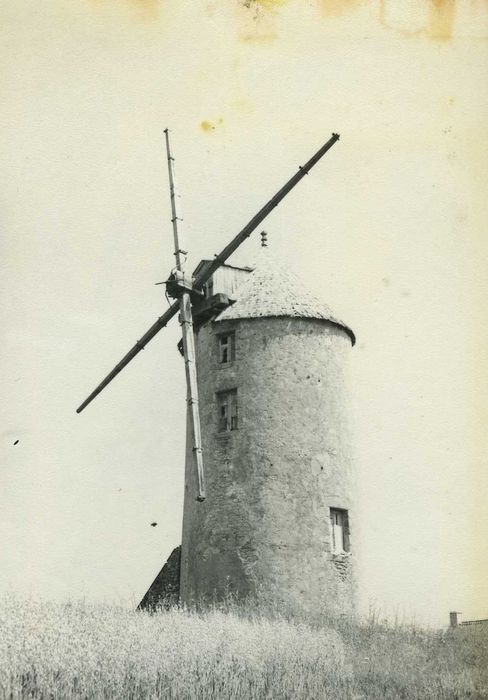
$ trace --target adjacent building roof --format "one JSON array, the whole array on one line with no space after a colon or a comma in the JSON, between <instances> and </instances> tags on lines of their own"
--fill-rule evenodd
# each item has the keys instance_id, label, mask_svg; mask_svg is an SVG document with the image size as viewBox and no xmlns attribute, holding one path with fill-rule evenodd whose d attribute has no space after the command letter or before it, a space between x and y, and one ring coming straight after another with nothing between
<instances>
[{"instance_id":1,"label":"adjacent building roof","mask_svg":"<svg viewBox=\"0 0 488 700\"><path fill-rule=\"evenodd\" d=\"M261 256L258 266L250 273L248 277L237 289L235 293L236 301L216 317L217 322L222 321L249 318L272 317L291 317L321 319L339 326L345 330L354 345L355 339L353 331L344 323L335 316L327 305L319 300L310 292L299 278L274 260L266 249Z\"/></svg>"}]
</instances>

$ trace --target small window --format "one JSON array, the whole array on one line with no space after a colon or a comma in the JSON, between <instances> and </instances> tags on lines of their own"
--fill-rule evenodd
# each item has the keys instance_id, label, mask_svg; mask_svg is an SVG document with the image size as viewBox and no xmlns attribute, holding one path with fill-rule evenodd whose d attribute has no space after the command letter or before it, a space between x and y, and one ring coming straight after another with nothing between
<instances>
[{"instance_id":1,"label":"small window","mask_svg":"<svg viewBox=\"0 0 488 700\"><path fill-rule=\"evenodd\" d=\"M347 510L339 509L330 509L331 528L332 538L332 554L341 554L350 551L349 538L349 529L348 514Z\"/></svg>"},{"instance_id":2,"label":"small window","mask_svg":"<svg viewBox=\"0 0 488 700\"><path fill-rule=\"evenodd\" d=\"M219 346L219 363L224 364L234 361L235 357L235 332L229 332L231 333L223 334L218 336Z\"/></svg>"},{"instance_id":3,"label":"small window","mask_svg":"<svg viewBox=\"0 0 488 700\"><path fill-rule=\"evenodd\" d=\"M219 432L223 432L236 430L238 426L237 399L237 389L217 393L218 403L218 426Z\"/></svg>"}]
</instances>

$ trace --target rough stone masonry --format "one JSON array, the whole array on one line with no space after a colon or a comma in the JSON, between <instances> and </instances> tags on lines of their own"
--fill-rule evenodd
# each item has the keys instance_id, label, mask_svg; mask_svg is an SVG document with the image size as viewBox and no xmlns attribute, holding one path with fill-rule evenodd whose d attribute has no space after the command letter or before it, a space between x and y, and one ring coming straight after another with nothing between
<instances>
[{"instance_id":1,"label":"rough stone masonry","mask_svg":"<svg viewBox=\"0 0 488 700\"><path fill-rule=\"evenodd\" d=\"M208 320L196 330L197 367L207 491L206 502L195 501L196 485L190 441L187 450L179 593L182 603L189 604L224 598L227 594L302 612L328 608L338 612L355 608L354 544L357 527L354 494L355 481L348 416L347 360L354 337L353 332L310 294L295 277L266 259L235 292L236 302L214 318ZM232 424L222 422L222 404L231 393L234 404ZM232 335L233 352L223 361L218 347ZM338 512L340 525L332 525L330 516Z\"/></svg>"}]
</instances>

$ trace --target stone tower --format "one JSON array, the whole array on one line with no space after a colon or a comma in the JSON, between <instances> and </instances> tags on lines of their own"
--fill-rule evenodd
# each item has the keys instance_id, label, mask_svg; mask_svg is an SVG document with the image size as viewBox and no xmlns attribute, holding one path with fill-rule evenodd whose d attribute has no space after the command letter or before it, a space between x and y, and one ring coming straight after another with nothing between
<instances>
[{"instance_id":1,"label":"stone tower","mask_svg":"<svg viewBox=\"0 0 488 700\"><path fill-rule=\"evenodd\" d=\"M207 492L205 503L195 501L196 487L190 441L187 448L180 574L180 595L183 603L219 599L230 593L308 612L327 607L342 611L354 608L354 541L356 525L354 505L354 477L348 419L347 359L355 340L353 332L307 291L298 279L273 262L265 249L257 269L222 267L207 286L207 298L195 318L198 381ZM228 306L228 296L236 301Z\"/></svg>"}]
</instances>

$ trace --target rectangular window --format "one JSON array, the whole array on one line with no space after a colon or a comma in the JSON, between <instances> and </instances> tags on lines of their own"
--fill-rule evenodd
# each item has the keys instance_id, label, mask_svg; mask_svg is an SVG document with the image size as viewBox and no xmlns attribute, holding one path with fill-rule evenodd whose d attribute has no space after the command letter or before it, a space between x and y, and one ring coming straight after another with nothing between
<instances>
[{"instance_id":1,"label":"rectangular window","mask_svg":"<svg viewBox=\"0 0 488 700\"><path fill-rule=\"evenodd\" d=\"M231 390L217 393L218 405L218 430L221 432L236 430L238 426L237 397L237 389L233 389Z\"/></svg>"},{"instance_id":2,"label":"rectangular window","mask_svg":"<svg viewBox=\"0 0 488 700\"><path fill-rule=\"evenodd\" d=\"M349 543L349 529L348 514L347 510L330 508L330 512L332 541L332 554L339 554L348 552L350 548Z\"/></svg>"},{"instance_id":3,"label":"rectangular window","mask_svg":"<svg viewBox=\"0 0 488 700\"><path fill-rule=\"evenodd\" d=\"M235 332L229 332L229 333L220 335L218 336L219 346L219 363L224 364L234 361L235 357Z\"/></svg>"}]
</instances>

